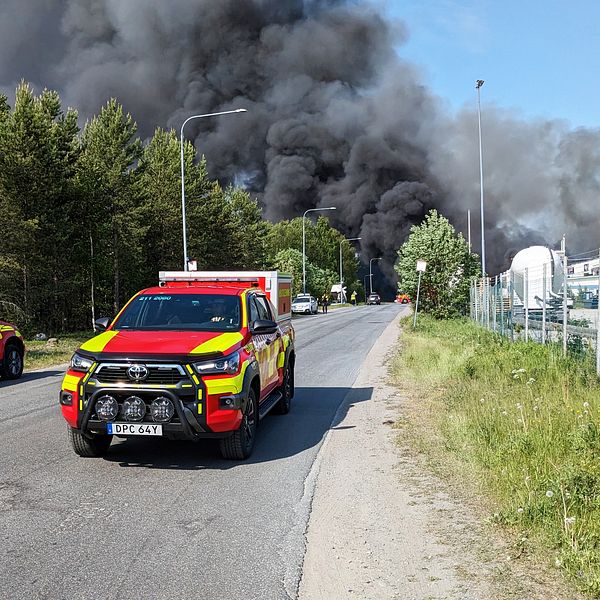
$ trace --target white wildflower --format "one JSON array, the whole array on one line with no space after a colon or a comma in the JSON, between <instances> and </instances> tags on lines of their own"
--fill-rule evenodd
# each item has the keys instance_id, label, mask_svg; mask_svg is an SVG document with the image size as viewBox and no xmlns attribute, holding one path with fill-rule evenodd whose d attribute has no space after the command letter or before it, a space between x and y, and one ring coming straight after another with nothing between
<instances>
[{"instance_id":1,"label":"white wildflower","mask_svg":"<svg viewBox=\"0 0 600 600\"><path fill-rule=\"evenodd\" d=\"M565 517L564 521L566 526L570 526L574 524L576 519L576 518L572 516L570 517Z\"/></svg>"},{"instance_id":2,"label":"white wildflower","mask_svg":"<svg viewBox=\"0 0 600 600\"><path fill-rule=\"evenodd\" d=\"M517 402L516 407L517 409L521 410L522 408L522 404L518 403Z\"/></svg>"},{"instance_id":3,"label":"white wildflower","mask_svg":"<svg viewBox=\"0 0 600 600\"><path fill-rule=\"evenodd\" d=\"M521 507L520 506L517 510L517 514L518 513L520 514L524 512L524 509Z\"/></svg>"},{"instance_id":4,"label":"white wildflower","mask_svg":"<svg viewBox=\"0 0 600 600\"><path fill-rule=\"evenodd\" d=\"M518 369L516 369L511 371L512 377L515 379L519 379L523 373L526 373L526 370L522 368Z\"/></svg>"},{"instance_id":5,"label":"white wildflower","mask_svg":"<svg viewBox=\"0 0 600 600\"><path fill-rule=\"evenodd\" d=\"M555 560L555 565L556 567L560 567L562 563L561 560L557 557Z\"/></svg>"},{"instance_id":6,"label":"white wildflower","mask_svg":"<svg viewBox=\"0 0 600 600\"><path fill-rule=\"evenodd\" d=\"M531 385L537 381L533 378L530 378L526 383L527 385Z\"/></svg>"},{"instance_id":7,"label":"white wildflower","mask_svg":"<svg viewBox=\"0 0 600 600\"><path fill-rule=\"evenodd\" d=\"M583 407L587 409L588 407L589 409L590 404L589 406L589 401L588 403L587 401L583 403Z\"/></svg>"},{"instance_id":8,"label":"white wildflower","mask_svg":"<svg viewBox=\"0 0 600 600\"><path fill-rule=\"evenodd\" d=\"M534 405L533 410L537 412L539 409L540 408L536 405Z\"/></svg>"},{"instance_id":9,"label":"white wildflower","mask_svg":"<svg viewBox=\"0 0 600 600\"><path fill-rule=\"evenodd\" d=\"M546 497L551 498L554 496L554 492L551 490L547 490L546 495Z\"/></svg>"},{"instance_id":10,"label":"white wildflower","mask_svg":"<svg viewBox=\"0 0 600 600\"><path fill-rule=\"evenodd\" d=\"M507 411L505 410L503 410L501 414L505 416L507 415Z\"/></svg>"}]
</instances>

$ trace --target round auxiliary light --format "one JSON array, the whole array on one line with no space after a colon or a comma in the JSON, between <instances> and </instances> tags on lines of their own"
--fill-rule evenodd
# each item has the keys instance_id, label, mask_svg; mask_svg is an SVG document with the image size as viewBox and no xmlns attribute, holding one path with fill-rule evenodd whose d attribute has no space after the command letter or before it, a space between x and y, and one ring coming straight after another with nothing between
<instances>
[{"instance_id":1,"label":"round auxiliary light","mask_svg":"<svg viewBox=\"0 0 600 600\"><path fill-rule=\"evenodd\" d=\"M146 404L140 397L134 396L130 396L123 401L122 414L125 420L130 421L142 421L146 413Z\"/></svg>"},{"instance_id":2,"label":"round auxiliary light","mask_svg":"<svg viewBox=\"0 0 600 600\"><path fill-rule=\"evenodd\" d=\"M118 415L119 407L117 400L113 397L109 395L104 395L97 399L95 406L96 413L99 419L103 421L110 421L115 419Z\"/></svg>"},{"instance_id":3,"label":"round auxiliary light","mask_svg":"<svg viewBox=\"0 0 600 600\"><path fill-rule=\"evenodd\" d=\"M158 397L150 404L150 411L152 418L155 422L168 422L173 417L175 410L172 401L166 397Z\"/></svg>"}]
</instances>

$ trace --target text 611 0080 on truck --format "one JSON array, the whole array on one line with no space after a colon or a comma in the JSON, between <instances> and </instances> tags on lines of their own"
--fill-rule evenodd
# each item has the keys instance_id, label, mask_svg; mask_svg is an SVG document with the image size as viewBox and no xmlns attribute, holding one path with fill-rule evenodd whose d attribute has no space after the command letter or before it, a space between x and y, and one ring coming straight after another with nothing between
<instances>
[{"instance_id":1,"label":"text 611 0080 on truck","mask_svg":"<svg viewBox=\"0 0 600 600\"><path fill-rule=\"evenodd\" d=\"M245 459L252 453L259 421L271 411L283 414L289 412L294 390L294 332L291 322L291 277L274 271L249 272L160 272L159 286L142 290L133 297L109 325L109 319L97 319L96 324L105 331L83 344L75 353L62 384L59 399L73 449L79 456L100 456L107 451L114 436L161 436L174 439L218 438L223 457L230 459Z\"/></svg>"}]
</instances>

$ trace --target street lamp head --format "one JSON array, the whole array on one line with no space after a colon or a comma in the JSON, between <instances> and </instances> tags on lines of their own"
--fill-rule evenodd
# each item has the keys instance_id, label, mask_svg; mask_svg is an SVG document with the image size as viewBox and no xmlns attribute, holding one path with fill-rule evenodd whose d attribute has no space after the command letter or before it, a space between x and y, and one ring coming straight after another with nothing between
<instances>
[{"instance_id":1,"label":"street lamp head","mask_svg":"<svg viewBox=\"0 0 600 600\"><path fill-rule=\"evenodd\" d=\"M483 86L484 82L484 80L482 80L478 79L476 82L476 89L478 89Z\"/></svg>"},{"instance_id":2,"label":"street lamp head","mask_svg":"<svg viewBox=\"0 0 600 600\"><path fill-rule=\"evenodd\" d=\"M234 112L238 113L247 112L247 109L241 108L237 109Z\"/></svg>"}]
</instances>

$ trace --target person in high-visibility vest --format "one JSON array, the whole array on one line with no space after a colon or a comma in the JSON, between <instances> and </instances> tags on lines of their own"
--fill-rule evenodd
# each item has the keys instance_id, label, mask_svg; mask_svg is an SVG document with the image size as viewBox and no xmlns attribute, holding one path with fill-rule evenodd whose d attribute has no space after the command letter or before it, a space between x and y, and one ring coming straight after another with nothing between
<instances>
[{"instance_id":1,"label":"person in high-visibility vest","mask_svg":"<svg viewBox=\"0 0 600 600\"><path fill-rule=\"evenodd\" d=\"M353 291L351 295L351 302L353 306L356 306L356 298L357 296L356 291Z\"/></svg>"}]
</instances>

